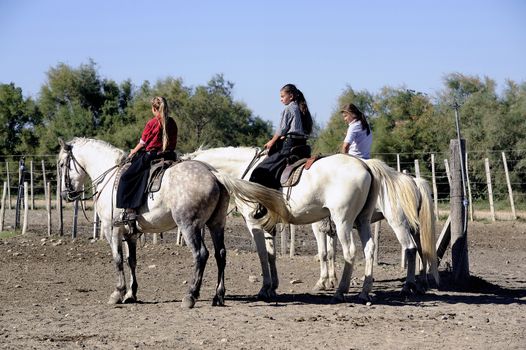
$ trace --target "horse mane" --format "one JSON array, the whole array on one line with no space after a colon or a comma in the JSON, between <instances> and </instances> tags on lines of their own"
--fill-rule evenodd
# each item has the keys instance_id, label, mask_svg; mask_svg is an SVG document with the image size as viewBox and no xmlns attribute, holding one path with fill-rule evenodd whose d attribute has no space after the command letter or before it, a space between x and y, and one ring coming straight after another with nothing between
<instances>
[{"instance_id":1,"label":"horse mane","mask_svg":"<svg viewBox=\"0 0 526 350\"><path fill-rule=\"evenodd\" d=\"M105 151L109 151L114 154L115 154L116 158L116 163L114 164L119 164L126 159L126 152L112 145L108 142L102 140L86 138L82 137L76 137L69 141L68 144L80 146L85 145L93 146L94 148L98 148Z\"/></svg>"}]
</instances>

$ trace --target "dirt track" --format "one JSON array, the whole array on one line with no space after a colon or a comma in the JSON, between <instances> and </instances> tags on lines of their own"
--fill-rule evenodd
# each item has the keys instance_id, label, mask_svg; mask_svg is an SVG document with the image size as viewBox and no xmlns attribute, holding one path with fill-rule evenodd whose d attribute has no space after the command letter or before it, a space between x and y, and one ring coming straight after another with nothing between
<instances>
[{"instance_id":1,"label":"dirt track","mask_svg":"<svg viewBox=\"0 0 526 350\"><path fill-rule=\"evenodd\" d=\"M382 225L380 253L380 266L375 268L375 302L370 306L360 305L355 297L361 286L359 278L364 270L360 256L347 303L331 305L331 293L315 293L310 290L318 278L318 264L315 258L314 237L307 226L298 231L297 257L279 257L278 264L281 283L277 300L271 303L256 301L255 297L261 282L250 282L249 276L260 278L259 262L240 218L229 218L227 237L228 258L226 283L227 291L226 307L211 307L216 274L214 258L209 259L201 294L195 308L190 310L180 309L180 303L191 275L191 258L187 247L175 246L173 234L166 236L162 245L152 245L150 238L138 252L139 304L110 306L106 302L114 286L113 268L108 244L104 241L90 241L90 229L86 227L77 240L44 235L45 228L31 225L28 235L0 240L0 348L15 349L85 348L90 349L258 349L276 348L281 349L411 349L434 348L445 345L465 349L523 349L526 342L526 223L518 221L498 222L494 224L479 222L469 224L470 262L473 285L471 291L431 290L424 296L405 301L398 298L403 276L399 266L400 249L386 225ZM447 282L446 266L450 259L447 255L441 267L443 280ZM34 216L35 221L45 222L38 214Z\"/></svg>"}]
</instances>

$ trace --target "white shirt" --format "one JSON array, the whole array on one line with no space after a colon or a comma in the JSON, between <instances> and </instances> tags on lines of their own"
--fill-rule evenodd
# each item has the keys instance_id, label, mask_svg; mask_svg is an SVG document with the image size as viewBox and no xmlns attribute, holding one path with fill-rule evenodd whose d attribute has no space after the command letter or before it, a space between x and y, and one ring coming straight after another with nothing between
<instances>
[{"instance_id":1,"label":"white shirt","mask_svg":"<svg viewBox=\"0 0 526 350\"><path fill-rule=\"evenodd\" d=\"M361 122L358 120L354 120L349 124L346 136L344 141L350 145L347 153L364 159L369 159L372 142L372 132L367 135L367 130L362 128Z\"/></svg>"}]
</instances>

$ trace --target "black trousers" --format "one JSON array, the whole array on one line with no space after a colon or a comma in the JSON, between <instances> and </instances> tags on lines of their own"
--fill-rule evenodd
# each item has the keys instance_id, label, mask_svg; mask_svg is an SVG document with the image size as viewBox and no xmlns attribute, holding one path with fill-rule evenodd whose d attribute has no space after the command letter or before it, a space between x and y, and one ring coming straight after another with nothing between
<instances>
[{"instance_id":1,"label":"black trousers","mask_svg":"<svg viewBox=\"0 0 526 350\"><path fill-rule=\"evenodd\" d=\"M292 150L293 147L306 145L306 139L298 139L286 138L283 143L281 149L270 155L255 168L251 174L250 181L257 183L270 188L277 189L281 187L280 179L284 169L286 168L288 158L293 155Z\"/></svg>"},{"instance_id":2,"label":"black trousers","mask_svg":"<svg viewBox=\"0 0 526 350\"><path fill-rule=\"evenodd\" d=\"M121 176L117 190L116 203L116 208L131 208L136 209L140 207L144 202L146 194L145 192L147 185L151 162L156 159L161 158L175 160L175 152L171 152L157 153L155 150L150 152L138 152L133 158L130 166Z\"/></svg>"}]
</instances>

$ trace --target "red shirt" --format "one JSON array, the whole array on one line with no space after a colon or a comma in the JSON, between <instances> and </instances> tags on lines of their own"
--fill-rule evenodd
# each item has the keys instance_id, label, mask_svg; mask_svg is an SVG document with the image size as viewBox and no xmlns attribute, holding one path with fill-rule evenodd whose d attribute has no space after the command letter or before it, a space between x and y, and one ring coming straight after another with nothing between
<instances>
[{"instance_id":1,"label":"red shirt","mask_svg":"<svg viewBox=\"0 0 526 350\"><path fill-rule=\"evenodd\" d=\"M141 136L141 143L143 143L146 151L150 151L155 150L159 152L162 151L162 133L163 129L160 121L160 118L157 116L148 121L145 127ZM169 137L169 142L167 146L166 151L174 151L177 143L177 137L178 129L176 124L173 118L168 118L167 121L166 130Z\"/></svg>"}]
</instances>

